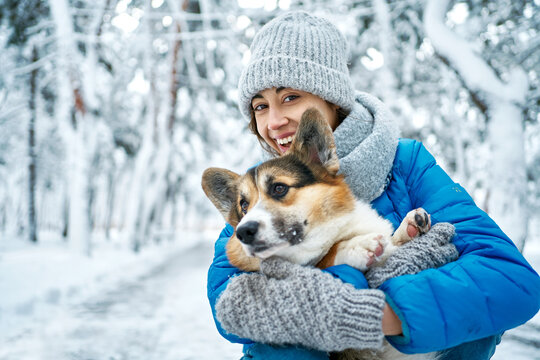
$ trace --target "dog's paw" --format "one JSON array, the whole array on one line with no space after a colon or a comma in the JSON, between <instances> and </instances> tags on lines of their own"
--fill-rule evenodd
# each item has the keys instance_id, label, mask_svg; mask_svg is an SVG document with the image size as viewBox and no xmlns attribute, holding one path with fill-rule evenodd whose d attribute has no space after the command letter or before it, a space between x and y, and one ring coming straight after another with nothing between
<instances>
[{"instance_id":1,"label":"dog's paw","mask_svg":"<svg viewBox=\"0 0 540 360\"><path fill-rule=\"evenodd\" d=\"M388 242L383 235L377 234L368 234L366 235L358 236L339 244L335 260L335 264L347 264L363 271L367 270L371 266L379 262L384 252Z\"/></svg>"},{"instance_id":2,"label":"dog's paw","mask_svg":"<svg viewBox=\"0 0 540 360\"><path fill-rule=\"evenodd\" d=\"M384 252L385 247L387 243L384 238L383 235L379 234L369 241L369 243L366 249L367 251L367 258L366 267L369 267L380 260L380 258Z\"/></svg>"},{"instance_id":3,"label":"dog's paw","mask_svg":"<svg viewBox=\"0 0 540 360\"><path fill-rule=\"evenodd\" d=\"M409 212L405 218L403 223L406 223L406 233L410 240L411 240L418 236L426 233L430 230L431 226L431 222L430 215L422 208L418 208Z\"/></svg>"},{"instance_id":4,"label":"dog's paw","mask_svg":"<svg viewBox=\"0 0 540 360\"><path fill-rule=\"evenodd\" d=\"M392 238L392 243L397 246L400 246L410 241L418 236L426 233L430 230L431 226L431 219L429 214L422 208L418 208L413 210L408 213L399 227L394 234Z\"/></svg>"}]
</instances>

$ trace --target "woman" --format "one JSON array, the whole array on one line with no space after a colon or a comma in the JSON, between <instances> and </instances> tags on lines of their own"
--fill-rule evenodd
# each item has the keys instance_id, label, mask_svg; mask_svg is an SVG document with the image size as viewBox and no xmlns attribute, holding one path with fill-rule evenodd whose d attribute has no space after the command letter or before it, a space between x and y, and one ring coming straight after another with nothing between
<instances>
[{"instance_id":1,"label":"woman","mask_svg":"<svg viewBox=\"0 0 540 360\"><path fill-rule=\"evenodd\" d=\"M361 272L346 266L331 268L326 272L273 260L262 263L262 274L242 274L227 262L224 246L233 229L227 225L216 243L215 256L208 275L208 294L218 329L229 341L244 343L245 357L259 359L326 359L329 352L351 348L377 348L384 338L405 354L445 350L443 359L490 359L503 331L524 323L538 311L540 298L540 279L513 244L489 217L477 207L464 189L449 178L420 143L407 139L398 140L398 130L385 106L371 95L354 92L347 68L347 45L345 39L331 23L303 12L284 14L266 24L255 37L251 47L252 57L239 82L239 101L242 112L251 119L250 127L265 149L276 156L287 152L302 114L309 107L316 107L327 117L334 132L341 171L357 197L372 203L373 207L396 227L411 208L423 207L431 214L434 225L430 232L401 248L384 266L366 274L368 282Z\"/></svg>"}]
</instances>

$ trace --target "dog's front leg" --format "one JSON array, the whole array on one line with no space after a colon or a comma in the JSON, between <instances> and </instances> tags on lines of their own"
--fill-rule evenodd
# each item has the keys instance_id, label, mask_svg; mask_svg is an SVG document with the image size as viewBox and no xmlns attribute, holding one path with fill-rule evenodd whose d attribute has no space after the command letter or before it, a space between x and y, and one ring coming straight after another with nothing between
<instances>
[{"instance_id":1,"label":"dog's front leg","mask_svg":"<svg viewBox=\"0 0 540 360\"><path fill-rule=\"evenodd\" d=\"M359 235L347 240L342 241L336 244L334 248L335 252L333 259L332 265L346 264L356 268L362 271L366 271L367 268L379 261L384 252L386 247L390 244L389 239L378 233L369 233L367 234Z\"/></svg>"},{"instance_id":2,"label":"dog's front leg","mask_svg":"<svg viewBox=\"0 0 540 360\"><path fill-rule=\"evenodd\" d=\"M422 208L418 208L409 212L404 219L392 237L392 243L397 246L400 246L410 241L416 237L420 235L424 234L430 230L431 226L431 222L430 215Z\"/></svg>"}]
</instances>

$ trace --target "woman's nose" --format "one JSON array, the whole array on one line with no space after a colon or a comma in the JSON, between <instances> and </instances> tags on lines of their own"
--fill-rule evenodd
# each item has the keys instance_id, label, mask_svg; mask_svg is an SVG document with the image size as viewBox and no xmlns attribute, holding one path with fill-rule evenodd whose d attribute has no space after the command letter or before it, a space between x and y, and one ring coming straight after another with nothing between
<instances>
[{"instance_id":1,"label":"woman's nose","mask_svg":"<svg viewBox=\"0 0 540 360\"><path fill-rule=\"evenodd\" d=\"M288 123L288 120L284 113L278 109L274 108L270 108L268 127L269 130L277 130Z\"/></svg>"}]
</instances>

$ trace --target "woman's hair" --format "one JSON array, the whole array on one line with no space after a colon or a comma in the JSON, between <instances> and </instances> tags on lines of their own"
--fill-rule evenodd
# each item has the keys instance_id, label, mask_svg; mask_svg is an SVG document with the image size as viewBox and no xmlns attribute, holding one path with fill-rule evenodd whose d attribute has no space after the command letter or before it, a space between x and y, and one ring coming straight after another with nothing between
<instances>
[{"instance_id":1,"label":"woman's hair","mask_svg":"<svg viewBox=\"0 0 540 360\"><path fill-rule=\"evenodd\" d=\"M264 151L277 158L280 154L273 148L268 144L266 142L262 136L258 133L256 120L255 115L253 111L251 111L250 114L250 121L248 125L249 130L253 133L256 137Z\"/></svg>"},{"instance_id":2,"label":"woman's hair","mask_svg":"<svg viewBox=\"0 0 540 360\"><path fill-rule=\"evenodd\" d=\"M254 111L252 109L250 112L250 121L248 125L249 130L256 136L261 146L266 152L275 157L280 156L279 152L266 143L265 139L258 133L256 120ZM340 125L343 121L350 113L350 112L340 107L337 107L336 112L337 116L336 120L336 127ZM327 103L332 104L327 101Z\"/></svg>"}]
</instances>

